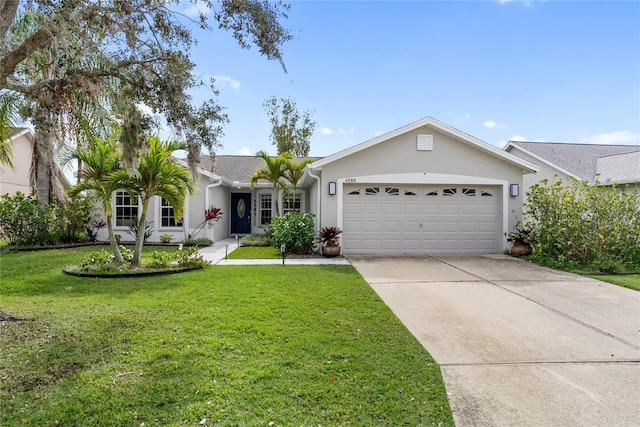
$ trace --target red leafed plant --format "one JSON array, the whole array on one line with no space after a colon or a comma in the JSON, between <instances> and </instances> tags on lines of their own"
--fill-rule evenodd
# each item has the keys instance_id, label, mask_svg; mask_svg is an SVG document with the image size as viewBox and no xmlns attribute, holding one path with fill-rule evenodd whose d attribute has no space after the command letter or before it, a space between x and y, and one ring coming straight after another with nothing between
<instances>
[{"instance_id":1,"label":"red leafed plant","mask_svg":"<svg viewBox=\"0 0 640 427\"><path fill-rule=\"evenodd\" d=\"M193 234L189 234L187 238L190 239L194 239L197 235L204 227L207 224L211 224L218 221L222 219L223 213L221 209L212 206L205 210L204 220L195 228Z\"/></svg>"}]
</instances>

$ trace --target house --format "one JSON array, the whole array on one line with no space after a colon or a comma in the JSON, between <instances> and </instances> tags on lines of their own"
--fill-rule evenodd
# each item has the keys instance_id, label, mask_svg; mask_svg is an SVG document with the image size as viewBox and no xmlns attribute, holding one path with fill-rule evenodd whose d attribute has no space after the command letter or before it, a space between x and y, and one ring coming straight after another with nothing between
<instances>
[{"instance_id":1,"label":"house","mask_svg":"<svg viewBox=\"0 0 640 427\"><path fill-rule=\"evenodd\" d=\"M558 179L565 180L572 178L592 184L606 185L615 184L623 185L627 188L640 190L640 145L612 145L536 142L511 141L505 146L504 150L524 160L538 165L540 171L535 175L525 175L523 181L526 203L526 192L533 185L544 179L552 182Z\"/></svg>"},{"instance_id":2,"label":"house","mask_svg":"<svg viewBox=\"0 0 640 427\"><path fill-rule=\"evenodd\" d=\"M11 145L13 169L7 165L0 165L0 195L8 194L13 195L19 191L25 194L30 194L33 189L30 182L30 170L34 144L34 132L29 128L15 128L13 133L9 141ZM59 167L55 175L56 187L62 192L71 185L70 184Z\"/></svg>"},{"instance_id":3,"label":"house","mask_svg":"<svg viewBox=\"0 0 640 427\"><path fill-rule=\"evenodd\" d=\"M341 245L345 253L419 253L442 252L501 253L508 248L504 233L512 230L521 216L523 175L537 172L536 165L495 147L432 118L428 117L311 163L298 187L295 200L291 193L286 197L280 192L277 202L282 211L299 210L315 214L316 227L337 226L343 229ZM270 183L260 182L251 188L249 178L256 169L263 166L263 159L247 156L217 156L212 169L206 157L199 172L198 191L189 198L182 222L175 222L172 208L162 200L155 200L148 214L155 232L149 240L158 241L160 234L169 233L178 241L192 233L203 220L205 209L212 206L221 208L224 215L222 220L196 237L208 237L218 241L229 237L262 232L275 214L275 204ZM114 225L117 233L123 234L140 210L138 204L123 190L114 195ZM101 238L107 238L103 229Z\"/></svg>"}]
</instances>

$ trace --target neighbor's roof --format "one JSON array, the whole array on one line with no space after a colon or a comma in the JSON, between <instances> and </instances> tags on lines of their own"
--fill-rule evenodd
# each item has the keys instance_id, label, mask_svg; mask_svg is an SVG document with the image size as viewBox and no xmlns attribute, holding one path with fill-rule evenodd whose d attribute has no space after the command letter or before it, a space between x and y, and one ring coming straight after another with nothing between
<instances>
[{"instance_id":1,"label":"neighbor's roof","mask_svg":"<svg viewBox=\"0 0 640 427\"><path fill-rule=\"evenodd\" d=\"M538 168L535 164L531 163L491 145L470 135L443 123L431 117L427 117L397 129L351 147L324 158L311 164L310 167L314 169L318 168L368 148L424 126L428 126L451 137L500 159L522 168L527 173L537 172Z\"/></svg>"},{"instance_id":2,"label":"neighbor's roof","mask_svg":"<svg viewBox=\"0 0 640 427\"><path fill-rule=\"evenodd\" d=\"M631 182L640 181L640 145L620 145L586 144L543 142L532 142L510 141L505 150L512 146L554 167L568 172L576 177L592 182L596 180L596 175L600 174L599 180L604 181L609 179L614 182Z\"/></svg>"}]
</instances>

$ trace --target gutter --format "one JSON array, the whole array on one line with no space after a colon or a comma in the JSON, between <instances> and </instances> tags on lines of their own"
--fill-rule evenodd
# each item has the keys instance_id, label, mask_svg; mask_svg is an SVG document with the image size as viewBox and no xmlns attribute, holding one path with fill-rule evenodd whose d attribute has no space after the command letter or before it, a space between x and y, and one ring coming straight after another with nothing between
<instances>
[{"instance_id":1,"label":"gutter","mask_svg":"<svg viewBox=\"0 0 640 427\"><path fill-rule=\"evenodd\" d=\"M318 219L316 223L317 224L316 231L320 231L321 219L321 185L320 176L318 175L314 175L311 168L308 168L309 177L310 176L316 180L318 184L318 188L317 192L318 194L317 198L318 200L317 217Z\"/></svg>"}]
</instances>

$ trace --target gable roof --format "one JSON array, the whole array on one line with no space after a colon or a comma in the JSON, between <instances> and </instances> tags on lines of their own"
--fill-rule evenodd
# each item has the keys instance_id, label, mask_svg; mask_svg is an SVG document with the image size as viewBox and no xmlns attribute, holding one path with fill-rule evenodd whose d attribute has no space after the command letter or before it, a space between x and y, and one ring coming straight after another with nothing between
<instances>
[{"instance_id":1,"label":"gable roof","mask_svg":"<svg viewBox=\"0 0 640 427\"><path fill-rule=\"evenodd\" d=\"M445 124L431 117L427 117L392 131L356 145L338 152L313 163L309 166L313 169L320 168L325 165L346 157L386 141L424 126L428 126L433 128L442 133L500 159L522 168L525 173L533 173L538 171L538 167L534 164L528 162L461 131Z\"/></svg>"},{"instance_id":2,"label":"gable roof","mask_svg":"<svg viewBox=\"0 0 640 427\"><path fill-rule=\"evenodd\" d=\"M527 154L567 174L589 182L594 182L599 173L601 180L609 180L620 183L640 181L640 146L632 145L577 144L573 143L509 141L505 150L515 147Z\"/></svg>"},{"instance_id":3,"label":"gable roof","mask_svg":"<svg viewBox=\"0 0 640 427\"><path fill-rule=\"evenodd\" d=\"M263 159L259 157L242 155L215 155L213 167L214 178L222 178L226 183L227 179L231 185L238 184L249 184L250 178L257 169L262 167L266 164ZM209 155L201 157L201 164L202 172L212 170L211 159ZM265 180L259 180L258 184L268 183ZM298 162L306 158L297 158ZM300 184L304 184L304 177L303 179Z\"/></svg>"}]
</instances>

